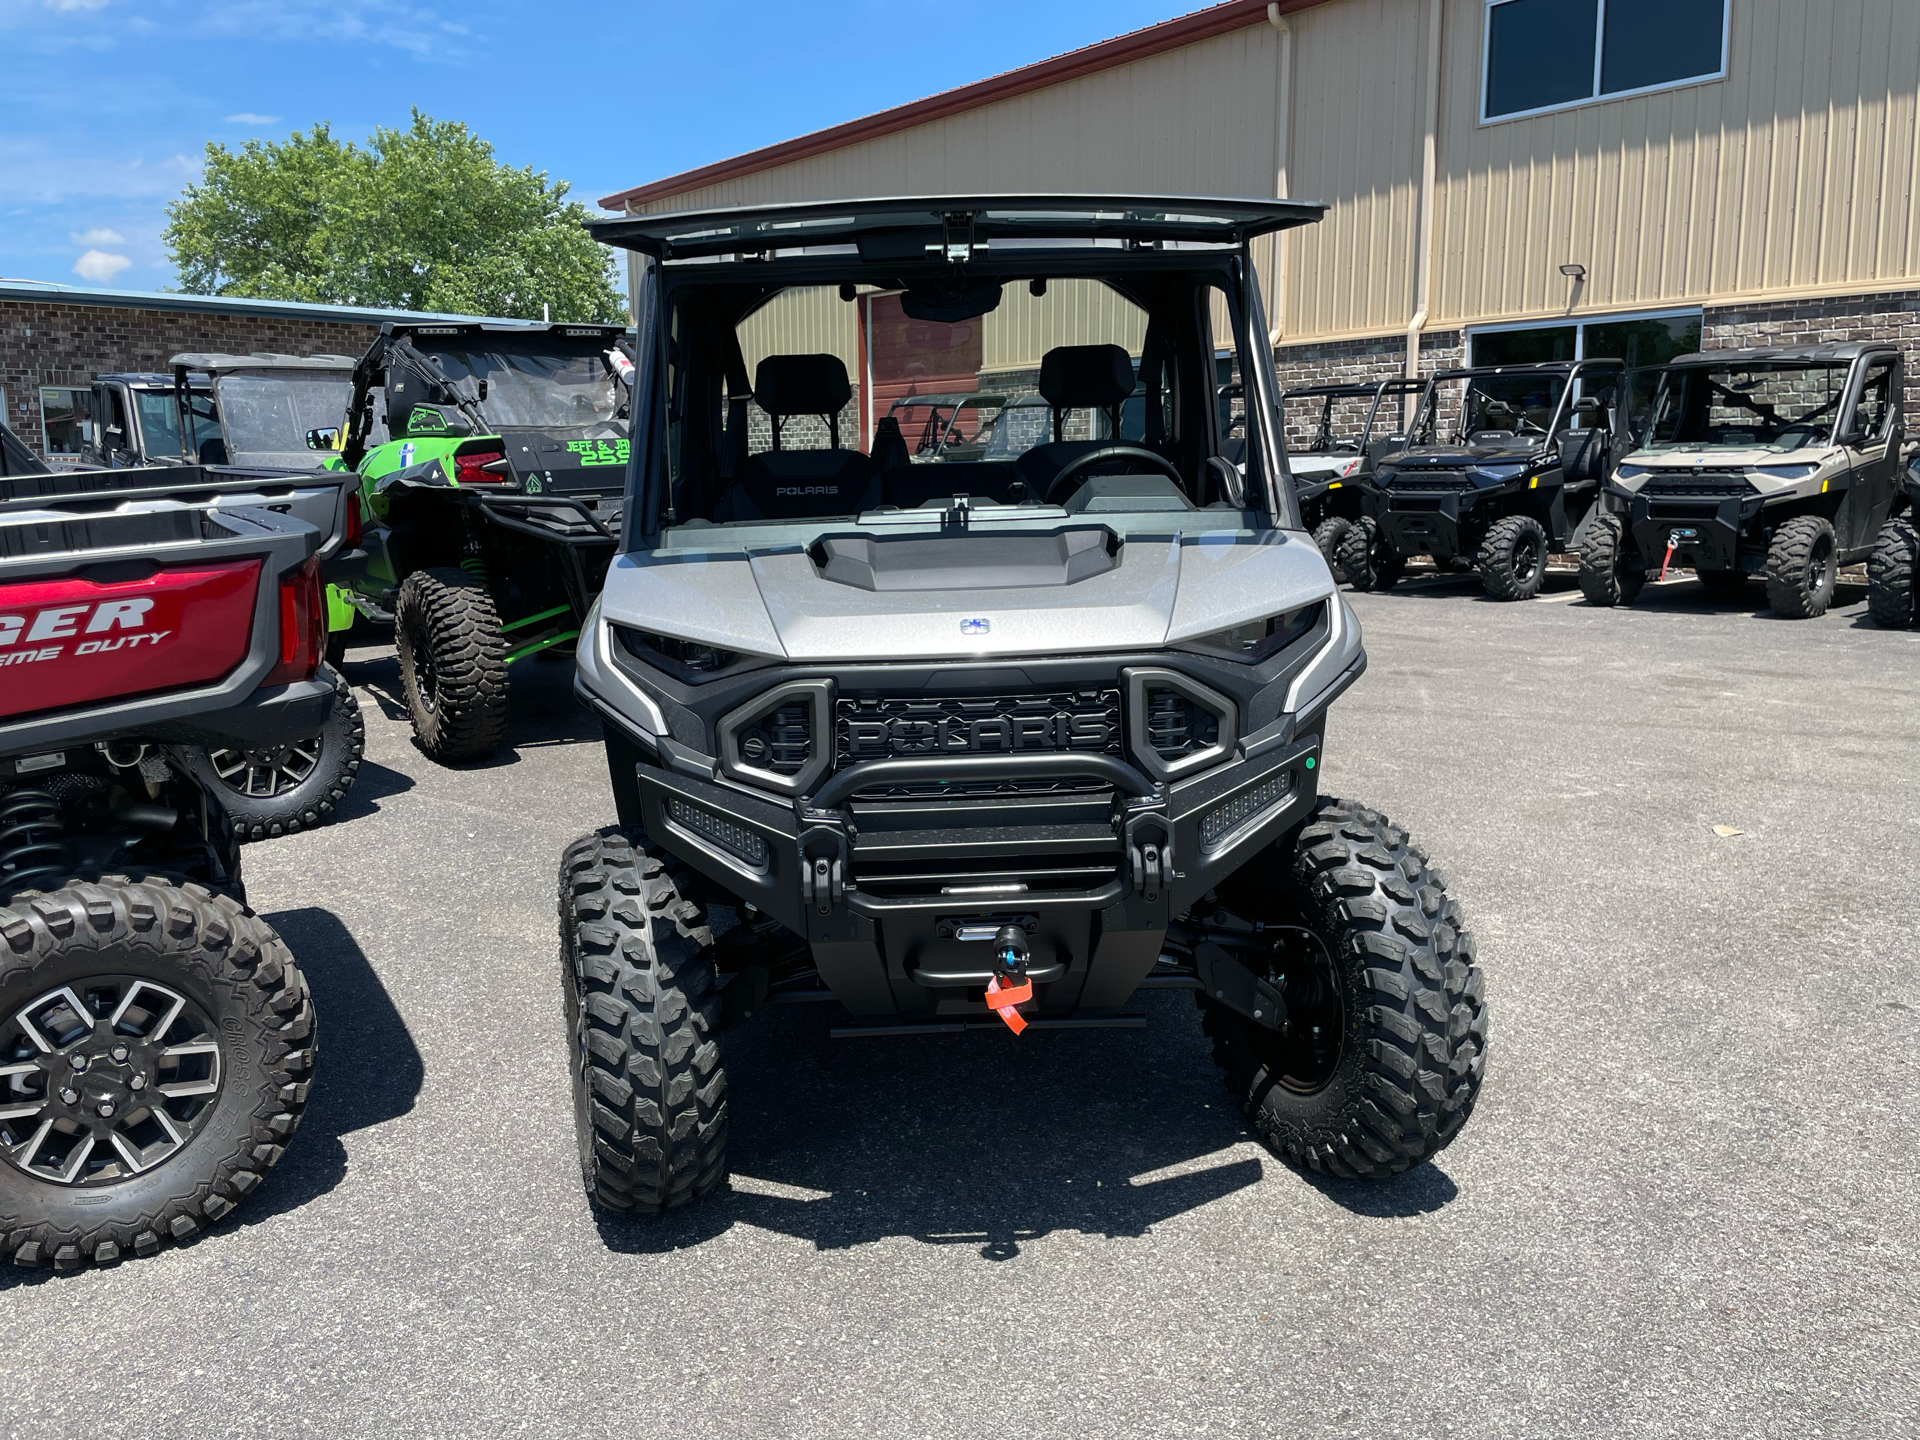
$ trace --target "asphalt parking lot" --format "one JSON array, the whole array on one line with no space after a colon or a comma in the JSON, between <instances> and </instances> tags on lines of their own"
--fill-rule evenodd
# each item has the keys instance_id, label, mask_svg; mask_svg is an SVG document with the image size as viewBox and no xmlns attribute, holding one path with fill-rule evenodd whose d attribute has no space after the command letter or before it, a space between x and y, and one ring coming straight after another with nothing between
<instances>
[{"instance_id":1,"label":"asphalt parking lot","mask_svg":"<svg viewBox=\"0 0 1920 1440\"><path fill-rule=\"evenodd\" d=\"M779 1009L731 1037L732 1192L661 1220L597 1224L577 1185L558 993L553 871L565 841L612 818L599 743L557 663L516 673L514 752L485 768L438 770L411 746L389 654L364 648L347 662L369 721L369 757L344 824L248 851L250 893L306 965L322 1011L321 1081L289 1157L236 1219L191 1246L109 1271L1 1276L0 1431L10 1436L889 1435L1920 1436L1915 1113L1920 997L1920 635L1872 629L1857 585L1822 621L1782 622L1678 580L1626 611L1591 610L1559 574L1545 599L1503 606L1450 579L1357 598L1373 665L1335 712L1322 788L1386 808L1449 870L1481 947L1494 1033L1479 1112L1439 1162L1381 1187L1305 1179L1250 1141L1216 1076L1189 996L1144 995L1147 1030L832 1042L826 1006Z\"/></svg>"}]
</instances>

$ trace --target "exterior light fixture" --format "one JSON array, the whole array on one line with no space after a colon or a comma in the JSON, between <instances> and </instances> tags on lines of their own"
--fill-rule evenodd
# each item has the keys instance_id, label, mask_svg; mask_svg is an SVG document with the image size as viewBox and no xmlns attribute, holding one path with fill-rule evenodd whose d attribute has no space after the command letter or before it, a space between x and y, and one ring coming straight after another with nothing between
<instances>
[{"instance_id":1,"label":"exterior light fixture","mask_svg":"<svg viewBox=\"0 0 1920 1440\"><path fill-rule=\"evenodd\" d=\"M1559 273L1577 281L1583 281L1586 276L1586 267L1579 263L1568 263L1559 265Z\"/></svg>"}]
</instances>

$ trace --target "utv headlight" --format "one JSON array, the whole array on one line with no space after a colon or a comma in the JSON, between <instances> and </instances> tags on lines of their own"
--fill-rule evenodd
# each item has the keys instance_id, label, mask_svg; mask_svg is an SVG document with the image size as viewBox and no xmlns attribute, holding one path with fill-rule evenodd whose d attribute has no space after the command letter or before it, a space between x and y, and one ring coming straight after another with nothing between
<instances>
[{"instance_id":1,"label":"utv headlight","mask_svg":"<svg viewBox=\"0 0 1920 1440\"><path fill-rule=\"evenodd\" d=\"M1326 601L1317 601L1309 605L1263 619L1249 621L1180 643L1177 648L1199 654L1259 665L1313 629L1324 612Z\"/></svg>"},{"instance_id":2,"label":"utv headlight","mask_svg":"<svg viewBox=\"0 0 1920 1440\"><path fill-rule=\"evenodd\" d=\"M1649 473L1649 467L1635 464L1621 464L1616 471L1616 477L1622 479L1633 479Z\"/></svg>"},{"instance_id":3,"label":"utv headlight","mask_svg":"<svg viewBox=\"0 0 1920 1440\"><path fill-rule=\"evenodd\" d=\"M1522 474L1527 467L1523 464L1489 465L1482 464L1473 466L1474 473L1481 478L1497 483L1503 483L1513 480Z\"/></svg>"},{"instance_id":4,"label":"utv headlight","mask_svg":"<svg viewBox=\"0 0 1920 1440\"><path fill-rule=\"evenodd\" d=\"M686 683L699 684L717 678L742 663L748 657L701 642L679 639L615 624L614 630L622 645L633 656Z\"/></svg>"},{"instance_id":5,"label":"utv headlight","mask_svg":"<svg viewBox=\"0 0 1920 1440\"><path fill-rule=\"evenodd\" d=\"M1814 473L1820 467L1814 463L1804 463L1792 465L1756 467L1757 473L1781 481L1798 481Z\"/></svg>"}]
</instances>

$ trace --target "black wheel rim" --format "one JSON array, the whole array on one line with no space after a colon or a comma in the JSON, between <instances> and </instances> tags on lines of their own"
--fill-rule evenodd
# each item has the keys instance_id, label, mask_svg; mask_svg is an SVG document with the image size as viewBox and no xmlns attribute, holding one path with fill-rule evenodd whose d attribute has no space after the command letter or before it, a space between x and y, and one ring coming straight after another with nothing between
<instances>
[{"instance_id":1,"label":"black wheel rim","mask_svg":"<svg viewBox=\"0 0 1920 1440\"><path fill-rule=\"evenodd\" d=\"M1532 535L1522 535L1516 543L1513 560L1514 579L1523 584L1532 580L1537 572L1540 563L1536 545Z\"/></svg>"},{"instance_id":2,"label":"black wheel rim","mask_svg":"<svg viewBox=\"0 0 1920 1440\"><path fill-rule=\"evenodd\" d=\"M1312 1095L1328 1087L1339 1070L1345 1039L1345 1010L1331 954L1318 932L1289 926L1277 927L1287 940L1267 959L1266 979L1280 989L1287 1005L1287 1018L1277 1031L1243 1018L1242 1024L1254 1050L1274 1084L1294 1094Z\"/></svg>"},{"instance_id":3,"label":"black wheel rim","mask_svg":"<svg viewBox=\"0 0 1920 1440\"><path fill-rule=\"evenodd\" d=\"M1822 535L1814 543L1810 550L1809 563L1809 590L1816 595L1823 593L1833 585L1835 578L1834 552L1831 539Z\"/></svg>"},{"instance_id":4,"label":"black wheel rim","mask_svg":"<svg viewBox=\"0 0 1920 1440\"><path fill-rule=\"evenodd\" d=\"M218 1029L201 1006L177 989L143 977L108 974L54 988L13 1009L0 1022L0 1159L36 1181L67 1187L101 1186L123 1181L167 1163L185 1149L213 1115L226 1070Z\"/></svg>"},{"instance_id":5,"label":"black wheel rim","mask_svg":"<svg viewBox=\"0 0 1920 1440\"><path fill-rule=\"evenodd\" d=\"M210 752L210 762L217 776L228 789L248 799L269 799L292 792L312 777L320 762L322 746L321 737L315 736L283 746L250 750L217 749Z\"/></svg>"},{"instance_id":6,"label":"black wheel rim","mask_svg":"<svg viewBox=\"0 0 1920 1440\"><path fill-rule=\"evenodd\" d=\"M430 713L436 709L437 699L437 676L428 639L418 627L409 627L409 633L416 693L424 710Z\"/></svg>"}]
</instances>

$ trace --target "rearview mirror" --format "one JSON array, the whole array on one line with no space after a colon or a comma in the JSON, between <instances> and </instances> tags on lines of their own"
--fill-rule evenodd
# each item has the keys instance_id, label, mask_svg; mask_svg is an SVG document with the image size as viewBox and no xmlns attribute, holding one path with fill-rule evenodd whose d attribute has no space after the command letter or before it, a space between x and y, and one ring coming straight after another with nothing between
<instances>
[{"instance_id":1,"label":"rearview mirror","mask_svg":"<svg viewBox=\"0 0 1920 1440\"><path fill-rule=\"evenodd\" d=\"M321 427L308 430L306 434L306 445L309 450L320 451L332 451L338 449L339 432L337 427Z\"/></svg>"}]
</instances>

